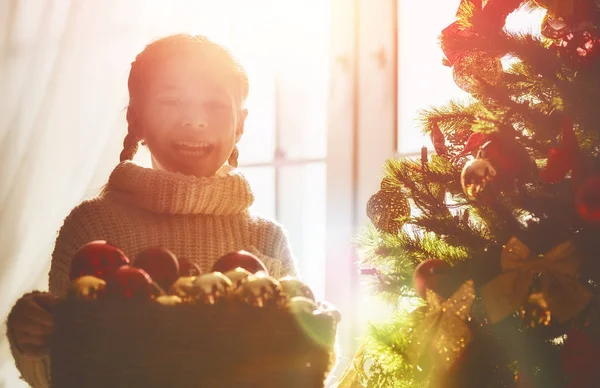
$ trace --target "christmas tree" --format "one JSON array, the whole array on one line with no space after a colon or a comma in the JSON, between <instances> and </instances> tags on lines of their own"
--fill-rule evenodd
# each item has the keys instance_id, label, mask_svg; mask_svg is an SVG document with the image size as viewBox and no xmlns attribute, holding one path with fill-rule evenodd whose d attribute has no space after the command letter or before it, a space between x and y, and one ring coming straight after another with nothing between
<instances>
[{"instance_id":1,"label":"christmas tree","mask_svg":"<svg viewBox=\"0 0 600 388\"><path fill-rule=\"evenodd\" d=\"M595 365L600 358L600 132L600 0L462 0L455 22L441 32L441 47L458 86L472 94L469 101L451 101L447 106L430 108L422 113L423 132L430 134L436 153L428 157L425 151L420 160L407 158L387 160L380 190L370 198L366 211L372 223L357 241L363 265L373 269L373 290L396 308L389 322L374 324L338 386L342 387L600 387L600 369ZM519 8L543 7L546 11L539 35L508 33L504 27L508 15ZM509 67L502 64L509 57Z\"/></svg>"}]
</instances>

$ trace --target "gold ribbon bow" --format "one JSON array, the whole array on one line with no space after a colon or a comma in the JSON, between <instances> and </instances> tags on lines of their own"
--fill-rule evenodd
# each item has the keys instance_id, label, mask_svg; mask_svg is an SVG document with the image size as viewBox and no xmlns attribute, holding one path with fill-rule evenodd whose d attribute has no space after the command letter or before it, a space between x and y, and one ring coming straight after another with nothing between
<instances>
[{"instance_id":1,"label":"gold ribbon bow","mask_svg":"<svg viewBox=\"0 0 600 388\"><path fill-rule=\"evenodd\" d=\"M576 280L579 267L579 261L572 243L567 241L555 247L541 257L534 255L524 243L513 236L503 248L501 256L501 265L504 272L486 285L482 287L481 294L484 305L493 324L500 321L518 309L527 299L536 276L541 273L541 291L553 315L561 323L566 321L583 310L590 300L591 296L590 292Z\"/></svg>"},{"instance_id":2,"label":"gold ribbon bow","mask_svg":"<svg viewBox=\"0 0 600 388\"><path fill-rule=\"evenodd\" d=\"M407 352L408 360L413 364L417 364L429 345L433 345L434 350L439 354L442 364L446 368L450 368L454 362L462 353L472 337L471 332L466 322L470 312L475 296L473 281L468 279L448 300L443 300L439 295L428 289L426 297L428 302L428 310L422 323L415 328Z\"/></svg>"}]
</instances>

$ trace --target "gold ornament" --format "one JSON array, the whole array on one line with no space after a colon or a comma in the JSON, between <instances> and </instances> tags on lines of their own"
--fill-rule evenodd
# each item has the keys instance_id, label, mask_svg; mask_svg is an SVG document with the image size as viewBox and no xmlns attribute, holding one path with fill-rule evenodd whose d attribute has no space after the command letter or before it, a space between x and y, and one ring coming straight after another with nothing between
<instances>
[{"instance_id":1,"label":"gold ornament","mask_svg":"<svg viewBox=\"0 0 600 388\"><path fill-rule=\"evenodd\" d=\"M324 314L333 318L336 323L340 322L342 318L340 311L332 304L328 302L324 301L318 301L317 304L319 310L318 314Z\"/></svg>"},{"instance_id":2,"label":"gold ornament","mask_svg":"<svg viewBox=\"0 0 600 388\"><path fill-rule=\"evenodd\" d=\"M550 326L552 319L552 314L547 301L546 300L543 293L534 293L529 296L526 304L521 307L520 314L524 322L526 327L533 328L541 326Z\"/></svg>"},{"instance_id":3,"label":"gold ornament","mask_svg":"<svg viewBox=\"0 0 600 388\"><path fill-rule=\"evenodd\" d=\"M402 217L408 217L410 214L410 205L408 201L403 195L399 189L382 188L378 192L371 196L367 204L367 215L375 227L381 232L396 234L404 222L398 219Z\"/></svg>"},{"instance_id":4,"label":"gold ornament","mask_svg":"<svg viewBox=\"0 0 600 388\"><path fill-rule=\"evenodd\" d=\"M448 370L464 351L473 337L467 323L475 297L474 284L472 280L467 280L449 299L444 300L437 294L429 289L427 291L428 310L423 320L414 330L407 352L408 360L414 364L418 363L428 347L432 345L439 358L444 369Z\"/></svg>"},{"instance_id":5,"label":"gold ornament","mask_svg":"<svg viewBox=\"0 0 600 388\"><path fill-rule=\"evenodd\" d=\"M453 67L453 77L456 84L462 89L470 93L475 94L481 91L482 86L486 85L496 85L499 81L503 73L502 63L499 58L490 55L482 51L473 51L465 54L458 58Z\"/></svg>"},{"instance_id":6,"label":"gold ornament","mask_svg":"<svg viewBox=\"0 0 600 388\"><path fill-rule=\"evenodd\" d=\"M252 273L245 269L240 267L236 268L236 269L226 272L224 275L230 279L233 285L233 288L236 289L240 287L244 283L245 283L252 274Z\"/></svg>"},{"instance_id":7,"label":"gold ornament","mask_svg":"<svg viewBox=\"0 0 600 388\"><path fill-rule=\"evenodd\" d=\"M263 272L258 272L248 279L236 293L238 298L251 305L257 307L264 307L265 305L273 303L279 305L283 302L283 291L280 283L274 278Z\"/></svg>"},{"instance_id":8,"label":"gold ornament","mask_svg":"<svg viewBox=\"0 0 600 388\"><path fill-rule=\"evenodd\" d=\"M291 276L287 276L279 279L279 281L283 290L284 295L289 299L296 297L304 297L314 301L316 300L312 291L308 286L298 279Z\"/></svg>"},{"instance_id":9,"label":"gold ornament","mask_svg":"<svg viewBox=\"0 0 600 388\"><path fill-rule=\"evenodd\" d=\"M480 199L482 195L484 195L490 181L494 180L497 174L496 170L488 160L483 158L476 158L466 163L461 174L461 183L464 192L468 199L472 201Z\"/></svg>"},{"instance_id":10,"label":"gold ornament","mask_svg":"<svg viewBox=\"0 0 600 388\"><path fill-rule=\"evenodd\" d=\"M85 275L87 276L82 276L74 280L71 285L69 292L70 296L78 299L91 300L96 299L104 292L106 285L105 281L96 277L89 275Z\"/></svg>"},{"instance_id":11,"label":"gold ornament","mask_svg":"<svg viewBox=\"0 0 600 388\"><path fill-rule=\"evenodd\" d=\"M541 274L540 283L540 289L545 302L556 319L562 323L575 316L585 308L591 299L591 293L576 280L579 268L579 259L571 242L565 242L555 247L544 255L538 256L534 255L525 244L513 236L506 244L501 254L501 262L503 273L482 287L481 294L484 305L492 323L497 323L520 308L525 303L529 301L530 291L536 277Z\"/></svg>"},{"instance_id":12,"label":"gold ornament","mask_svg":"<svg viewBox=\"0 0 600 388\"><path fill-rule=\"evenodd\" d=\"M223 274L219 272L212 272L200 276L196 278L192 286L191 294L195 300L199 300L207 304L215 304L219 298L226 296L233 287L233 284L231 280Z\"/></svg>"},{"instance_id":13,"label":"gold ornament","mask_svg":"<svg viewBox=\"0 0 600 388\"><path fill-rule=\"evenodd\" d=\"M162 305L169 306L178 305L176 304L180 304L184 301L178 296L174 295L161 295L156 298L156 302L157 302Z\"/></svg>"},{"instance_id":14,"label":"gold ornament","mask_svg":"<svg viewBox=\"0 0 600 388\"><path fill-rule=\"evenodd\" d=\"M296 296L291 298L287 303L287 307L290 312L294 314L304 313L307 314L312 314L319 308L314 301L308 298L300 296Z\"/></svg>"},{"instance_id":15,"label":"gold ornament","mask_svg":"<svg viewBox=\"0 0 600 388\"><path fill-rule=\"evenodd\" d=\"M180 297L184 301L189 302L193 300L192 295L193 285L196 279L196 276L191 276L187 277L181 277L170 287L169 292L170 295L174 295Z\"/></svg>"}]
</instances>

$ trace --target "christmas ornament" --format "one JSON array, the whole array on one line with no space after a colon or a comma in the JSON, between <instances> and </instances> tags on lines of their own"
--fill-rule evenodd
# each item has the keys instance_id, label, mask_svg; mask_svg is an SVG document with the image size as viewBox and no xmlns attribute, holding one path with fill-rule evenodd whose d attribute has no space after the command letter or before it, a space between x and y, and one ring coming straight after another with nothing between
<instances>
[{"instance_id":1,"label":"christmas ornament","mask_svg":"<svg viewBox=\"0 0 600 388\"><path fill-rule=\"evenodd\" d=\"M318 309L320 314L323 314L334 318L335 322L339 323L341 321L342 317L340 311L332 304L328 302L324 301L318 301L317 304Z\"/></svg>"},{"instance_id":2,"label":"christmas ornament","mask_svg":"<svg viewBox=\"0 0 600 388\"><path fill-rule=\"evenodd\" d=\"M115 298L138 299L150 299L153 292L152 280L148 274L142 269L127 265L125 265L118 268L113 277L106 283L106 295Z\"/></svg>"},{"instance_id":3,"label":"christmas ornament","mask_svg":"<svg viewBox=\"0 0 600 388\"><path fill-rule=\"evenodd\" d=\"M481 146L477 157L488 160L497 172L497 177L504 180L509 180L526 175L530 172L537 170L536 164L531 158L527 150L520 145L516 140L502 137L498 134L490 134L487 141Z\"/></svg>"},{"instance_id":4,"label":"christmas ornament","mask_svg":"<svg viewBox=\"0 0 600 388\"><path fill-rule=\"evenodd\" d=\"M549 14L547 14L544 18L541 31L542 35L548 38L556 40L563 39L572 32L563 17L554 17Z\"/></svg>"},{"instance_id":5,"label":"christmas ornament","mask_svg":"<svg viewBox=\"0 0 600 388\"><path fill-rule=\"evenodd\" d=\"M230 279L220 272L207 273L196 278L192 286L191 294L195 300L200 300L204 303L209 304L214 304L222 297L226 296L232 289L233 285Z\"/></svg>"},{"instance_id":6,"label":"christmas ornament","mask_svg":"<svg viewBox=\"0 0 600 388\"><path fill-rule=\"evenodd\" d=\"M102 296L105 290L106 283L105 281L93 276L87 275L76 279L72 282L70 288L69 292L69 296L79 299L90 300L96 299Z\"/></svg>"},{"instance_id":7,"label":"christmas ornament","mask_svg":"<svg viewBox=\"0 0 600 388\"><path fill-rule=\"evenodd\" d=\"M252 274L248 271L242 268L239 268L239 267L227 272L224 275L230 279L233 285L233 288L236 289L238 288L247 281Z\"/></svg>"},{"instance_id":8,"label":"christmas ornament","mask_svg":"<svg viewBox=\"0 0 600 388\"><path fill-rule=\"evenodd\" d=\"M305 314L313 314L318 308L315 302L311 299L305 297L299 296L290 298L286 306L291 313L296 314L304 313Z\"/></svg>"},{"instance_id":9,"label":"christmas ornament","mask_svg":"<svg viewBox=\"0 0 600 388\"><path fill-rule=\"evenodd\" d=\"M179 277L179 264L177 258L172 252L165 248L159 247L153 247L143 251L137 255L133 263L135 267L143 269L161 288L168 289Z\"/></svg>"},{"instance_id":10,"label":"christmas ornament","mask_svg":"<svg viewBox=\"0 0 600 388\"><path fill-rule=\"evenodd\" d=\"M257 273L245 283L242 286L237 293L238 298L253 306L262 307L268 304L272 304L279 305L283 302L284 298L282 294L283 292L281 285L277 280L263 273Z\"/></svg>"},{"instance_id":11,"label":"christmas ornament","mask_svg":"<svg viewBox=\"0 0 600 388\"><path fill-rule=\"evenodd\" d=\"M567 174L573 170L574 175L578 172L580 159L578 143L574 131L572 122L568 119L564 119L562 124L561 137L561 146L549 149L548 152L548 161L546 167L540 173L540 178L547 183L556 183L564 180Z\"/></svg>"},{"instance_id":12,"label":"christmas ornament","mask_svg":"<svg viewBox=\"0 0 600 388\"><path fill-rule=\"evenodd\" d=\"M416 365L429 347L431 346L440 366L447 371L461 355L472 339L472 334L468 326L467 322L475 297L473 281L469 280L462 285L451 297L445 300L431 290L426 291L426 298L428 303L427 312L421 323L413 329L413 334L407 350L407 355L410 362Z\"/></svg>"},{"instance_id":13,"label":"christmas ornament","mask_svg":"<svg viewBox=\"0 0 600 388\"><path fill-rule=\"evenodd\" d=\"M70 276L71 280L87 275L91 275L106 281L113 277L117 269L124 265L129 264L129 260L126 256L123 251L109 244L103 240L96 240L83 245L74 256L71 263Z\"/></svg>"},{"instance_id":14,"label":"christmas ornament","mask_svg":"<svg viewBox=\"0 0 600 388\"><path fill-rule=\"evenodd\" d=\"M576 205L578 213L583 220L596 223L600 222L600 175L596 175L587 179L578 189L576 196Z\"/></svg>"},{"instance_id":15,"label":"christmas ornament","mask_svg":"<svg viewBox=\"0 0 600 388\"><path fill-rule=\"evenodd\" d=\"M454 63L453 70L453 77L455 82L459 87L467 92L474 94L480 93L485 85L496 85L502 77L503 71L501 60L497 57L492 56L482 51L473 51L462 56Z\"/></svg>"},{"instance_id":16,"label":"christmas ornament","mask_svg":"<svg viewBox=\"0 0 600 388\"><path fill-rule=\"evenodd\" d=\"M192 296L193 286L197 277L193 276L189 277L180 277L170 288L168 294L180 297L184 302L189 302L193 301L193 294Z\"/></svg>"},{"instance_id":17,"label":"christmas ornament","mask_svg":"<svg viewBox=\"0 0 600 388\"><path fill-rule=\"evenodd\" d=\"M367 215L377 230L384 233L397 234L404 222L400 218L410 216L410 204L399 189L381 189L369 198L367 205Z\"/></svg>"},{"instance_id":18,"label":"christmas ornament","mask_svg":"<svg viewBox=\"0 0 600 388\"><path fill-rule=\"evenodd\" d=\"M314 301L316 300L312 291L308 286L298 279L291 276L287 276L279 279L284 295L289 299L296 297L304 297Z\"/></svg>"},{"instance_id":19,"label":"christmas ornament","mask_svg":"<svg viewBox=\"0 0 600 388\"><path fill-rule=\"evenodd\" d=\"M422 262L417 266L413 275L413 285L418 296L426 300L426 292L428 289L440 295L446 293L440 293L441 285L440 276L448 273L451 267L447 262L437 259L429 259Z\"/></svg>"},{"instance_id":20,"label":"christmas ornament","mask_svg":"<svg viewBox=\"0 0 600 388\"><path fill-rule=\"evenodd\" d=\"M161 295L155 299L158 303L162 305L169 306L177 305L183 303L183 301L179 296L173 295Z\"/></svg>"},{"instance_id":21,"label":"christmas ornament","mask_svg":"<svg viewBox=\"0 0 600 388\"><path fill-rule=\"evenodd\" d=\"M179 268L179 277L200 276L202 272L199 266L195 263L190 260L182 258L178 258Z\"/></svg>"},{"instance_id":22,"label":"christmas ornament","mask_svg":"<svg viewBox=\"0 0 600 388\"><path fill-rule=\"evenodd\" d=\"M225 255L218 259L216 263L212 267L211 271L225 273L239 267L247 270L252 273L256 273L260 271L267 273L269 272L263 262L256 256L249 252L242 250L238 251L232 252Z\"/></svg>"},{"instance_id":23,"label":"christmas ornament","mask_svg":"<svg viewBox=\"0 0 600 388\"><path fill-rule=\"evenodd\" d=\"M481 158L476 158L466 163L461 174L461 183L464 192L467 198L472 201L481 199L489 193L491 192L490 187L490 183L496 178L497 174L496 170L489 160Z\"/></svg>"},{"instance_id":24,"label":"christmas ornament","mask_svg":"<svg viewBox=\"0 0 600 388\"><path fill-rule=\"evenodd\" d=\"M541 274L540 283L541 292L553 316L558 322L563 323L576 315L584 309L591 299L591 293L577 281L579 262L574 246L571 242L562 243L540 257L533 254L525 244L513 237L504 245L501 255L501 265L504 272L481 288L481 294L485 308L492 323L497 323L514 312L519 310L520 306L528 301L530 289L536 277Z\"/></svg>"},{"instance_id":25,"label":"christmas ornament","mask_svg":"<svg viewBox=\"0 0 600 388\"><path fill-rule=\"evenodd\" d=\"M545 298L543 293L533 293L527 298L527 302L522 306L521 305L520 314L525 327L533 328L537 328L541 326L549 326L552 321L552 313Z\"/></svg>"}]
</instances>

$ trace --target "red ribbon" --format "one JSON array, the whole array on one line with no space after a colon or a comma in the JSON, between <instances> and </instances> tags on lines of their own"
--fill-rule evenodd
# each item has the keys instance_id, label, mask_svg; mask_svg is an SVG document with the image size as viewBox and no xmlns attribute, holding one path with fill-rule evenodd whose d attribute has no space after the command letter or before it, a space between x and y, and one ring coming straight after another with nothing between
<instances>
[{"instance_id":1,"label":"red ribbon","mask_svg":"<svg viewBox=\"0 0 600 388\"><path fill-rule=\"evenodd\" d=\"M465 28L457 21L451 24L442 31L441 44L444 54L448 60L449 65L452 66L467 50L456 48L456 40L462 38L467 38L474 35L479 32L495 33L500 31L505 25L507 16L519 7L525 0L462 0L457 13L457 19L461 19L461 8L471 5L473 12L473 16L471 20L473 27L469 28Z\"/></svg>"}]
</instances>

